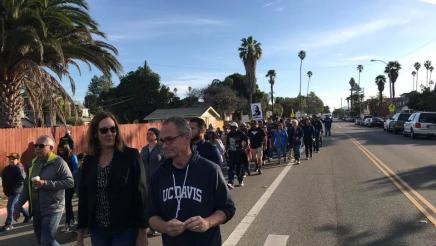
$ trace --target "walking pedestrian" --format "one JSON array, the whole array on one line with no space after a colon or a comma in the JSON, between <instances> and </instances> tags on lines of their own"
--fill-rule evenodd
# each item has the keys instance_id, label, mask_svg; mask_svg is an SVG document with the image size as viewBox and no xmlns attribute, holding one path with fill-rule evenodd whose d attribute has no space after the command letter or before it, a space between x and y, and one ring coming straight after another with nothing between
<instances>
[{"instance_id":1,"label":"walking pedestrian","mask_svg":"<svg viewBox=\"0 0 436 246\"><path fill-rule=\"evenodd\" d=\"M305 150L306 160L309 160L311 158L312 158L313 147L315 136L315 129L312 125L310 119L306 119L304 125L302 126L303 134L303 139L304 145Z\"/></svg>"},{"instance_id":2,"label":"walking pedestrian","mask_svg":"<svg viewBox=\"0 0 436 246\"><path fill-rule=\"evenodd\" d=\"M2 177L2 183L3 191L5 195L8 199L7 204L7 215L6 220L4 226L0 230L3 231L8 231L13 229L12 222L15 206L19 199L24 187L24 181L26 177L26 174L19 160L21 156L17 153L10 153L7 157L9 162L7 166L3 170L1 177ZM19 210L23 215L24 219L23 223L27 223L30 219L30 216L27 209L20 207Z\"/></svg>"},{"instance_id":3,"label":"walking pedestrian","mask_svg":"<svg viewBox=\"0 0 436 246\"><path fill-rule=\"evenodd\" d=\"M277 151L278 155L279 163L281 162L281 157L283 156L285 163L287 160L287 150L286 150L288 142L288 135L286 129L284 129L283 124L284 123L279 123L278 125L278 129L275 131L274 136L274 146Z\"/></svg>"},{"instance_id":4,"label":"walking pedestrian","mask_svg":"<svg viewBox=\"0 0 436 246\"><path fill-rule=\"evenodd\" d=\"M290 141L293 148L293 152L295 161L295 164L298 165L300 164L300 154L301 140L303 136L303 131L299 125L299 124L298 120L294 119L291 122L292 127L291 128L289 131L290 135L289 136Z\"/></svg>"},{"instance_id":5,"label":"walking pedestrian","mask_svg":"<svg viewBox=\"0 0 436 246\"><path fill-rule=\"evenodd\" d=\"M236 176L239 182L239 187L244 185L243 181L244 177L244 163L248 162L244 147L246 147L248 140L247 136L242 131L238 130L238 124L235 122L231 122L230 127L231 131L228 133L226 147L229 158L228 183L229 190L234 188L234 176Z\"/></svg>"},{"instance_id":6,"label":"walking pedestrian","mask_svg":"<svg viewBox=\"0 0 436 246\"><path fill-rule=\"evenodd\" d=\"M71 135L71 131L67 129L65 129L65 134L61 139L60 137L58 148L66 144L70 147L71 150L74 150L74 143L73 139Z\"/></svg>"},{"instance_id":7,"label":"walking pedestrian","mask_svg":"<svg viewBox=\"0 0 436 246\"><path fill-rule=\"evenodd\" d=\"M73 176L74 177L76 177L78 171L79 165L77 156L73 153L70 147L66 142L65 144L59 147L58 151L58 155L63 158L63 159L68 165L69 169ZM66 218L65 222L64 232L69 232L72 230L75 223L74 215L73 210L72 199L74 195L75 191L74 187L65 190L65 208Z\"/></svg>"},{"instance_id":8,"label":"walking pedestrian","mask_svg":"<svg viewBox=\"0 0 436 246\"><path fill-rule=\"evenodd\" d=\"M262 165L263 151L265 143L264 141L266 136L264 131L263 129L259 127L259 125L257 121L253 120L252 123L251 127L248 131L248 137L250 141L250 144L252 151L253 158L255 162L256 166L256 170L255 170L259 175L263 173L261 169Z\"/></svg>"},{"instance_id":9,"label":"walking pedestrian","mask_svg":"<svg viewBox=\"0 0 436 246\"><path fill-rule=\"evenodd\" d=\"M60 157L53 152L55 144L54 140L50 137L46 135L42 135L36 139L34 146L36 156L33 160L29 168L28 176L25 181L25 188L15 207L14 214L14 219L17 220L20 216L20 209L25 202L29 201L29 210L33 217L33 226L37 240L39 245L49 245L54 246L61 245L56 241L55 237L63 212L65 204L65 190L74 187L74 180L67 163Z\"/></svg>"},{"instance_id":10,"label":"walking pedestrian","mask_svg":"<svg viewBox=\"0 0 436 246\"><path fill-rule=\"evenodd\" d=\"M90 232L92 245L102 246L121 245L146 245L146 238L147 216L146 210L147 192L146 176L143 163L137 149L127 147L123 140L118 123L111 113L103 112L93 118L87 132L87 155L84 160L79 191L78 226L77 245L83 245L83 237L88 229Z\"/></svg>"},{"instance_id":11,"label":"walking pedestrian","mask_svg":"<svg viewBox=\"0 0 436 246\"><path fill-rule=\"evenodd\" d=\"M221 162L223 166L225 162L225 147L221 139L215 131L210 131L208 134L208 141L213 145L219 150L220 158L220 164Z\"/></svg>"},{"instance_id":12,"label":"walking pedestrian","mask_svg":"<svg viewBox=\"0 0 436 246\"><path fill-rule=\"evenodd\" d=\"M189 124L181 117L171 117L163 122L161 130L161 140L166 157L168 158L152 178L150 189L151 198L149 223L151 227L162 233L162 245L167 246L182 246L201 245L216 246L221 245L222 241L219 225L225 223L231 219L235 212L235 207L220 168L214 163L202 157L196 152L191 151L190 143L192 134Z\"/></svg>"},{"instance_id":13,"label":"walking pedestrian","mask_svg":"<svg viewBox=\"0 0 436 246\"><path fill-rule=\"evenodd\" d=\"M162 146L158 141L160 135L160 131L156 128L149 128L146 137L148 144L141 149L140 154L142 161L144 165L144 169L147 179L147 185L150 185L151 178L156 172L159 167L164 163L165 159L163 151ZM147 231L147 236L153 237L161 234L151 228Z\"/></svg>"},{"instance_id":14,"label":"walking pedestrian","mask_svg":"<svg viewBox=\"0 0 436 246\"><path fill-rule=\"evenodd\" d=\"M191 128L192 134L191 147L193 152L198 151L199 155L215 163L221 167L222 162L220 156L218 148L209 142L205 138L206 128L206 124L204 120L200 118L196 117L191 119L190 119L189 123Z\"/></svg>"},{"instance_id":15,"label":"walking pedestrian","mask_svg":"<svg viewBox=\"0 0 436 246\"><path fill-rule=\"evenodd\" d=\"M333 122L330 116L327 115L324 120L323 123L324 121L325 131L325 136L329 136L329 137L331 136L331 132L332 122Z\"/></svg>"},{"instance_id":16,"label":"walking pedestrian","mask_svg":"<svg viewBox=\"0 0 436 246\"><path fill-rule=\"evenodd\" d=\"M314 127L315 131L314 147L315 153L317 153L319 152L320 144L320 138L322 137L323 129L323 125L319 118L318 119L315 115L313 118L313 122L312 123Z\"/></svg>"}]
</instances>

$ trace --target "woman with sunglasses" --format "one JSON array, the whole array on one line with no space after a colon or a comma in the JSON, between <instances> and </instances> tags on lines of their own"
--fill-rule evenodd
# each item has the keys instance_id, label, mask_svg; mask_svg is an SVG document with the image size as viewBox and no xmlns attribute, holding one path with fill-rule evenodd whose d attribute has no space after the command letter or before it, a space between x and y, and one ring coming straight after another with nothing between
<instances>
[{"instance_id":1,"label":"woman with sunglasses","mask_svg":"<svg viewBox=\"0 0 436 246\"><path fill-rule=\"evenodd\" d=\"M146 238L145 229L147 225L146 208L146 178L144 168L138 150L126 146L122 138L118 123L112 113L101 113L93 118L87 133L87 140L88 148L87 155L84 160L79 189L78 233L77 244L83 246L83 237L88 229L91 234L91 242L93 246L127 245L145 245Z\"/></svg>"}]
</instances>

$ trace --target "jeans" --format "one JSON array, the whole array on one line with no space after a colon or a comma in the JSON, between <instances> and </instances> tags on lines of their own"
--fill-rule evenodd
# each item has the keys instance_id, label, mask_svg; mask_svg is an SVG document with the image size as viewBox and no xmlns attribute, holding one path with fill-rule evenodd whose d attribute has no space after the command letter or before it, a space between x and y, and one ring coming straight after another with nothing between
<instances>
[{"instance_id":1,"label":"jeans","mask_svg":"<svg viewBox=\"0 0 436 246\"><path fill-rule=\"evenodd\" d=\"M37 239L39 245L48 246L60 246L60 245L56 240L55 238L56 234L62 215L62 213L53 213L55 214L51 214L42 216L35 214L34 215L33 221L33 225Z\"/></svg>"},{"instance_id":2,"label":"jeans","mask_svg":"<svg viewBox=\"0 0 436 246\"><path fill-rule=\"evenodd\" d=\"M71 220L74 220L74 215L73 211L72 200L75 190L74 188L70 188L65 190L65 205L66 219L66 223L69 224L70 224Z\"/></svg>"},{"instance_id":3,"label":"jeans","mask_svg":"<svg viewBox=\"0 0 436 246\"><path fill-rule=\"evenodd\" d=\"M297 161L301 160L300 159L300 149L301 145L299 144L294 144L293 148L294 154L294 159Z\"/></svg>"},{"instance_id":4,"label":"jeans","mask_svg":"<svg viewBox=\"0 0 436 246\"><path fill-rule=\"evenodd\" d=\"M286 149L286 145L276 145L275 147L277 151L278 157L279 158L283 157L286 158L286 153L287 153Z\"/></svg>"},{"instance_id":5,"label":"jeans","mask_svg":"<svg viewBox=\"0 0 436 246\"><path fill-rule=\"evenodd\" d=\"M331 127L325 127L325 136L331 136Z\"/></svg>"},{"instance_id":6,"label":"jeans","mask_svg":"<svg viewBox=\"0 0 436 246\"><path fill-rule=\"evenodd\" d=\"M94 246L134 246L136 242L137 232L138 234L138 229L134 228L121 229L115 230L117 229L108 229L95 227L90 230L91 234L91 244Z\"/></svg>"},{"instance_id":7,"label":"jeans","mask_svg":"<svg viewBox=\"0 0 436 246\"><path fill-rule=\"evenodd\" d=\"M308 158L310 153L310 157L312 157L313 147L313 143L312 139L304 139L305 151L306 158Z\"/></svg>"},{"instance_id":8,"label":"jeans","mask_svg":"<svg viewBox=\"0 0 436 246\"><path fill-rule=\"evenodd\" d=\"M9 225L13 222L12 221L15 205L17 203L20 196L20 194L16 194L8 196L7 209L7 217L5 223L5 225ZM21 207L21 212L25 218L29 217L29 214L26 208Z\"/></svg>"},{"instance_id":9,"label":"jeans","mask_svg":"<svg viewBox=\"0 0 436 246\"><path fill-rule=\"evenodd\" d=\"M233 184L234 176L235 175L236 175L239 182L242 182L245 169L245 165L244 160L246 160L246 155L244 150L239 150L241 151L229 151L229 162L228 179L228 183Z\"/></svg>"}]
</instances>

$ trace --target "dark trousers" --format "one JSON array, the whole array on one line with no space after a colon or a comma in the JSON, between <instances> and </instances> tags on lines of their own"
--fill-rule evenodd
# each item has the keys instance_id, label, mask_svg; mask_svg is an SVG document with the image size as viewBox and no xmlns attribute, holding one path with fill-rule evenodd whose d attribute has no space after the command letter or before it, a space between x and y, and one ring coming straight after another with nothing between
<instances>
[{"instance_id":1,"label":"dark trousers","mask_svg":"<svg viewBox=\"0 0 436 246\"><path fill-rule=\"evenodd\" d=\"M229 151L229 164L228 179L228 183L233 184L234 178L235 174L239 182L242 182L246 164L244 160L246 160L247 159L246 154L244 150L241 150L237 151Z\"/></svg>"},{"instance_id":2,"label":"dark trousers","mask_svg":"<svg viewBox=\"0 0 436 246\"><path fill-rule=\"evenodd\" d=\"M325 127L325 136L331 136L331 127Z\"/></svg>"},{"instance_id":3,"label":"dark trousers","mask_svg":"<svg viewBox=\"0 0 436 246\"><path fill-rule=\"evenodd\" d=\"M320 137L321 136L317 135L315 136L315 140L313 144L314 148L315 151L319 151L320 143Z\"/></svg>"},{"instance_id":4,"label":"dark trousers","mask_svg":"<svg viewBox=\"0 0 436 246\"><path fill-rule=\"evenodd\" d=\"M312 157L313 147L313 143L312 139L304 139L305 151L306 158L308 158L310 153L310 157Z\"/></svg>"},{"instance_id":5,"label":"dark trousers","mask_svg":"<svg viewBox=\"0 0 436 246\"><path fill-rule=\"evenodd\" d=\"M94 246L130 246L135 245L136 237L137 237L138 229L134 228L112 229L107 229L95 227L90 229L91 235L91 244Z\"/></svg>"},{"instance_id":6,"label":"dark trousers","mask_svg":"<svg viewBox=\"0 0 436 246\"><path fill-rule=\"evenodd\" d=\"M72 200L75 190L74 188L70 188L65 190L65 205L66 219L66 223L68 224L72 221L70 220L74 220L74 215L73 211Z\"/></svg>"}]
</instances>

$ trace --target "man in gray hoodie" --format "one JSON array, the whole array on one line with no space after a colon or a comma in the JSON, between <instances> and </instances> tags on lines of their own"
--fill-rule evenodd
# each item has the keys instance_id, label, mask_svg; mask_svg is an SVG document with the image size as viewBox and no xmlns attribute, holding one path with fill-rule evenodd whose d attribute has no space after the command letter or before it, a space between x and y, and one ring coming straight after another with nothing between
<instances>
[{"instance_id":1,"label":"man in gray hoodie","mask_svg":"<svg viewBox=\"0 0 436 246\"><path fill-rule=\"evenodd\" d=\"M41 135L35 142L34 146L36 156L29 167L29 174L24 182L25 187L21 196L15 207L14 218L16 220L21 216L18 212L20 207L27 201L29 201L29 209L33 217L33 225L36 237L39 245L46 245L55 246L60 245L55 239L56 232L61 219L64 208L65 194L65 189L74 188L74 180L67 163L60 157L53 153L55 144L53 139L46 135Z\"/></svg>"}]
</instances>

